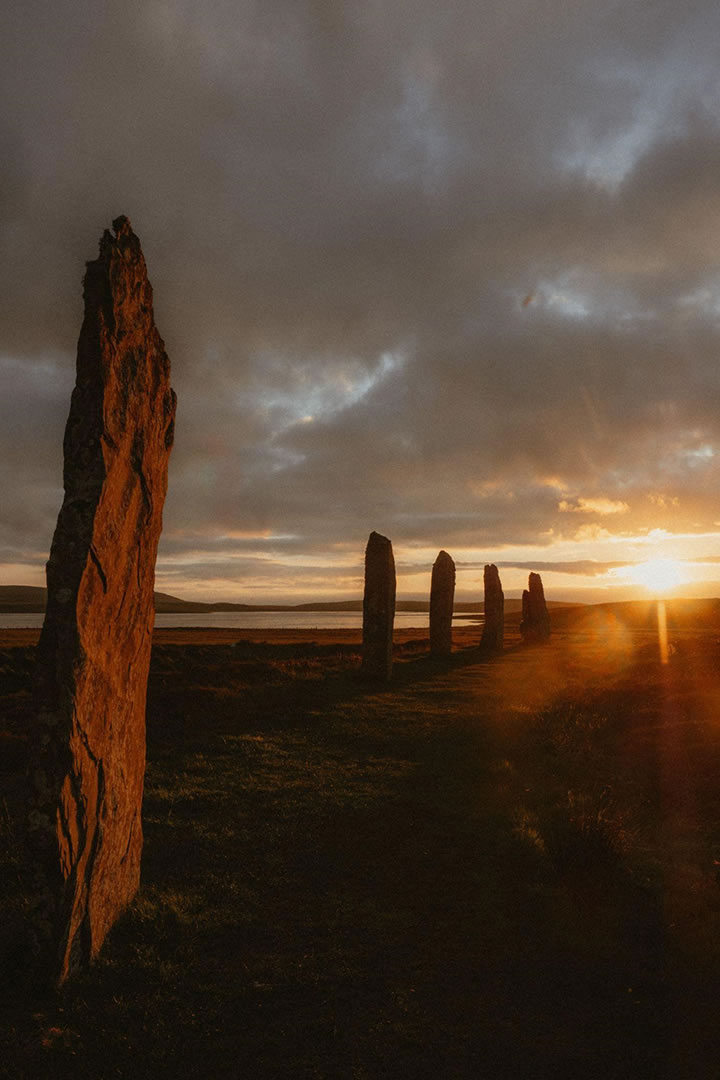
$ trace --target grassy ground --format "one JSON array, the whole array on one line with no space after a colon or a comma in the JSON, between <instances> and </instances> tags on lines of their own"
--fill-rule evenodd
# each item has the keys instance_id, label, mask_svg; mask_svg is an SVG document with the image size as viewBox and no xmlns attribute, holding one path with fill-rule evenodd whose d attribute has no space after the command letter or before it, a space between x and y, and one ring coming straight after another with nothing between
<instances>
[{"instance_id":1,"label":"grassy ground","mask_svg":"<svg viewBox=\"0 0 720 1080\"><path fill-rule=\"evenodd\" d=\"M20 807L32 648L0 652L5 707L1 876L7 950L0 1035L0 1077L59 1078L374 1078L704 1078L717 1075L720 974L720 689L715 632L681 636L664 667L648 634L614 622L563 636L547 648L512 650L486 661L471 647L441 665L424 657L422 640L405 644L391 688L372 689L358 681L358 646L351 641L158 645L154 653L148 708L148 758L142 891L91 970L57 995L41 996L24 985L12 957L12 927L23 911L13 839Z\"/></svg>"}]
</instances>

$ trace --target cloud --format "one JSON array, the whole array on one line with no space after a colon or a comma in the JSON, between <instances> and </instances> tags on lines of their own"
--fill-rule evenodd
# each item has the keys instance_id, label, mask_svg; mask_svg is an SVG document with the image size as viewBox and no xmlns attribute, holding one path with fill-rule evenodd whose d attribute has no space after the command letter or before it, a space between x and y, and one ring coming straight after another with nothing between
<instances>
[{"instance_id":1,"label":"cloud","mask_svg":"<svg viewBox=\"0 0 720 1080\"><path fill-rule=\"evenodd\" d=\"M592 560L569 560L564 562L560 561L532 562L498 562L498 567L506 568L525 569L538 572L548 572L595 577L603 575L609 571L633 564L622 561L618 562L603 562Z\"/></svg>"},{"instance_id":2,"label":"cloud","mask_svg":"<svg viewBox=\"0 0 720 1080\"><path fill-rule=\"evenodd\" d=\"M574 504L562 499L558 504L558 511L565 513L585 513L603 516L628 513L630 507L626 502L613 500L604 497L594 498L578 497Z\"/></svg>"},{"instance_id":3,"label":"cloud","mask_svg":"<svg viewBox=\"0 0 720 1080\"><path fill-rule=\"evenodd\" d=\"M651 527L702 532L716 519L720 417L715 406L720 305L715 236L720 222L720 140L715 50L720 14L710 1L626 5L520 0L480 5L462 0L443 15L426 0L345 8L333 2L193 5L153 0L9 5L0 14L0 227L3 508L0 541L9 562L38 566L37 553L47 550L62 496L60 451L82 312L80 278L102 231L119 212L128 213L143 243L180 405L159 566L169 568L184 535L202 535L205 552L226 552L229 572L251 576L251 564L235 565L229 534L294 536L298 551L329 553L363 544L374 527L400 544L486 548L608 535L590 521L578 531L576 515L596 515L633 535ZM211 571L199 550L195 574Z\"/></svg>"},{"instance_id":4,"label":"cloud","mask_svg":"<svg viewBox=\"0 0 720 1080\"><path fill-rule=\"evenodd\" d=\"M518 569L539 572L547 572L594 577L604 575L610 570L621 568L633 564L626 561L600 561L585 559L542 561L538 560L532 561L496 560L497 569ZM478 563L458 562L457 566L464 569L482 569L484 564Z\"/></svg>"}]
</instances>

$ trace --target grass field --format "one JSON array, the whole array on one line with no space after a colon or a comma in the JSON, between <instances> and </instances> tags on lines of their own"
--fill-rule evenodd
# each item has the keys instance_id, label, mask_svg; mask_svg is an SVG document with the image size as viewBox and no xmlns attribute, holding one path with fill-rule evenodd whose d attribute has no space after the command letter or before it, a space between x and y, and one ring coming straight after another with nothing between
<instances>
[{"instance_id":1,"label":"grass field","mask_svg":"<svg viewBox=\"0 0 720 1080\"><path fill-rule=\"evenodd\" d=\"M660 665L651 621L599 612L594 621L565 625L547 648L522 649L513 642L502 658L484 659L476 648L478 629L461 629L451 661L430 662L421 632L399 641L395 680L388 688L370 688L358 679L358 634L335 641L319 632L265 642L170 633L155 644L149 694L143 887L92 969L57 994L41 995L25 981L13 945L25 902L20 887L17 823L22 807L33 649L30 642L0 651L4 714L1 878L4 907L0 1076L36 1078L386 1078L704 1078L718 1076L720 963L720 628L712 618L671 621L671 661Z\"/></svg>"}]
</instances>

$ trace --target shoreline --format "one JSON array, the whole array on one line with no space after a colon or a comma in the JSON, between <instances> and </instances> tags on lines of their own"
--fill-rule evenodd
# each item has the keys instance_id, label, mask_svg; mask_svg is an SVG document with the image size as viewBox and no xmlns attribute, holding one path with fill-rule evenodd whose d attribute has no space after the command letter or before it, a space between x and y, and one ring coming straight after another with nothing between
<instances>
[{"instance_id":1,"label":"shoreline","mask_svg":"<svg viewBox=\"0 0 720 1080\"><path fill-rule=\"evenodd\" d=\"M153 645L230 645L240 641L256 644L278 645L307 643L349 645L362 645L362 628L235 628L191 627L156 628L153 632ZM33 647L37 645L41 628L0 628L0 648ZM482 631L482 624L453 628L453 641L455 648L464 648L479 644ZM429 641L429 627L404 627L394 629L393 644L400 645L410 642Z\"/></svg>"}]
</instances>

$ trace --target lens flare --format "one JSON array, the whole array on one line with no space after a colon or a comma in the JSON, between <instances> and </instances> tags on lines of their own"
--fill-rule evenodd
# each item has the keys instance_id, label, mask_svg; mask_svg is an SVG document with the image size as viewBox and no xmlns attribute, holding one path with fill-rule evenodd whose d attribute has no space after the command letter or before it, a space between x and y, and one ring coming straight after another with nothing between
<instances>
[{"instance_id":1,"label":"lens flare","mask_svg":"<svg viewBox=\"0 0 720 1080\"><path fill-rule=\"evenodd\" d=\"M667 625L667 619L665 601L659 600L657 604L658 632L658 640L661 664L666 665L669 659L669 651Z\"/></svg>"}]
</instances>

